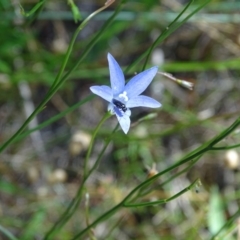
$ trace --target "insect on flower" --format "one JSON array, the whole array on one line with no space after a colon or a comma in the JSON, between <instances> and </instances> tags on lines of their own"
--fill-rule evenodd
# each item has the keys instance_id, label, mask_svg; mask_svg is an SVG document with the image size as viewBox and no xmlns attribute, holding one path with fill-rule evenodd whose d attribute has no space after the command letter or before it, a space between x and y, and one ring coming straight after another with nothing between
<instances>
[{"instance_id":1,"label":"insect on flower","mask_svg":"<svg viewBox=\"0 0 240 240\"><path fill-rule=\"evenodd\" d=\"M103 85L101 86L93 86L89 88L95 94L101 97L109 102L108 109L111 113L116 115L120 125L125 134L129 131L130 125L130 117L131 113L130 108L139 107L144 107L155 108L162 107L160 103L152 98L144 95L140 95L149 85L155 76L158 70L158 67L153 67L142 72L133 77L125 86L125 81L123 73L120 67L116 61L110 53L108 53L108 57L110 76L111 87Z\"/></svg>"},{"instance_id":2,"label":"insect on flower","mask_svg":"<svg viewBox=\"0 0 240 240\"><path fill-rule=\"evenodd\" d=\"M124 112L128 111L127 110L126 105L123 103L115 99L112 100L113 103L118 109L123 111Z\"/></svg>"}]
</instances>

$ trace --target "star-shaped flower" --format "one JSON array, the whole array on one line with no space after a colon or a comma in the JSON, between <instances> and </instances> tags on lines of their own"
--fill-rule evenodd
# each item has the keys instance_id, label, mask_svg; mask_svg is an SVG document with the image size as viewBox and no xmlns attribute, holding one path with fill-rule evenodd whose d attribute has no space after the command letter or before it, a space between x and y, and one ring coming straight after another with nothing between
<instances>
[{"instance_id":1,"label":"star-shaped flower","mask_svg":"<svg viewBox=\"0 0 240 240\"><path fill-rule=\"evenodd\" d=\"M101 97L109 102L108 110L112 112L111 113L116 115L120 125L125 134L129 131L130 125L130 118L131 112L129 108L140 107L158 108L162 105L157 101L152 98L142 95L140 95L148 86L151 82L158 71L158 67L153 67L140 73L135 76L125 85L125 81L123 73L120 67L116 61L110 53L108 53L108 57L110 76L111 87L103 85L101 86L93 86L89 89L95 94Z\"/></svg>"}]
</instances>

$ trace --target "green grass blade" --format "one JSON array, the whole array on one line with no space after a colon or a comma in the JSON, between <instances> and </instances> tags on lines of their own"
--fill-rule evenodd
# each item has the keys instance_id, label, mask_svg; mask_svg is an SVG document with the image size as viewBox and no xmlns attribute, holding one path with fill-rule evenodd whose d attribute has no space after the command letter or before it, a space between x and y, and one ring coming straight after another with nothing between
<instances>
[{"instance_id":1,"label":"green grass blade","mask_svg":"<svg viewBox=\"0 0 240 240\"><path fill-rule=\"evenodd\" d=\"M133 189L120 203L109 210L103 214L93 222L87 227L80 232L74 237L70 240L77 240L92 228L96 226L99 223L109 218L110 217L121 208L122 208L124 203L131 199L132 196L139 190L145 186L150 185L148 184L152 182L160 176L172 170L177 168L183 164L190 161L195 158L211 150L212 144L213 143L217 144L216 143L216 138L220 141L225 137L233 132L240 124L240 118L238 118L233 124L218 135L210 140L205 144L204 144L195 150L191 152L174 164L166 169L143 182Z\"/></svg>"},{"instance_id":2,"label":"green grass blade","mask_svg":"<svg viewBox=\"0 0 240 240\"><path fill-rule=\"evenodd\" d=\"M112 115L108 112L107 112L102 119L98 124L93 132L90 144L84 163L83 175L83 179L80 185L76 195L62 215L59 218L59 219L47 233L44 238L45 240L50 239L56 235L59 231L68 221L76 211L78 207L82 197L82 193L84 188L84 185L86 181L90 175L88 173L88 161L92 150L93 144L97 134L98 133L100 128L105 121L107 119Z\"/></svg>"},{"instance_id":3,"label":"green grass blade","mask_svg":"<svg viewBox=\"0 0 240 240\"><path fill-rule=\"evenodd\" d=\"M151 206L155 205L164 204L173 200L190 190L197 184L198 184L199 179L196 179L194 182L187 187L182 190L176 194L169 198L155 201L139 203L133 203L135 204L127 203L123 203L123 207L131 208L136 207L140 207Z\"/></svg>"},{"instance_id":4,"label":"green grass blade","mask_svg":"<svg viewBox=\"0 0 240 240\"><path fill-rule=\"evenodd\" d=\"M165 29L159 36L148 50L145 51L142 55L126 68L125 72L129 72L130 69L138 63L146 56L147 56L142 69L143 70L145 69L150 55L151 55L152 50L165 39L171 34L175 31L181 26L190 18L200 10L212 0L208 0L202 4L198 7L190 14L179 23L177 23L177 22L182 15L189 7L192 3L194 1L190 1L180 14L176 17L174 21L167 27Z\"/></svg>"},{"instance_id":5,"label":"green grass blade","mask_svg":"<svg viewBox=\"0 0 240 240\"><path fill-rule=\"evenodd\" d=\"M27 131L26 131L17 137L13 142L15 142L19 141L23 139L33 132L44 128L54 122L60 119L71 112L77 109L81 106L94 98L94 95L91 95L89 96L77 103L63 111L51 118L40 124L36 127Z\"/></svg>"},{"instance_id":6,"label":"green grass blade","mask_svg":"<svg viewBox=\"0 0 240 240\"><path fill-rule=\"evenodd\" d=\"M40 0L39 2L35 4L35 5L30 11L26 12L24 11L23 7L21 7L22 11L22 14L26 17L28 17L35 13L35 12L41 8L39 7L43 7L42 6L46 0Z\"/></svg>"},{"instance_id":7,"label":"green grass blade","mask_svg":"<svg viewBox=\"0 0 240 240\"><path fill-rule=\"evenodd\" d=\"M72 71L76 69L87 54L94 45L113 20L122 7L122 4L119 4L119 5L115 12L105 24L99 32L99 34L92 40L79 60L72 69L69 70L62 79L58 80L59 77L57 77L53 85L57 85L56 86L52 88L44 99L35 110L28 118L14 135L2 145L0 147L0 152L1 152L15 140L23 131L32 119L40 112L44 109L45 105L57 91L61 86L67 79L72 72ZM66 61L65 63L63 68L65 68ZM58 75L61 76L61 75L62 74Z\"/></svg>"},{"instance_id":8,"label":"green grass blade","mask_svg":"<svg viewBox=\"0 0 240 240\"><path fill-rule=\"evenodd\" d=\"M21 236L21 239L24 240L32 240L36 236L42 232L42 227L44 224L45 219L46 221L46 212L43 210L38 210L40 211L36 211L28 222L26 226L24 227L23 232Z\"/></svg>"},{"instance_id":9,"label":"green grass blade","mask_svg":"<svg viewBox=\"0 0 240 240\"><path fill-rule=\"evenodd\" d=\"M11 232L2 226L0 224L0 233L1 231L6 238L7 236L7 239L14 240L20 240L14 236Z\"/></svg>"},{"instance_id":10,"label":"green grass blade","mask_svg":"<svg viewBox=\"0 0 240 240\"><path fill-rule=\"evenodd\" d=\"M231 216L216 234L212 236L213 237L209 240L214 240L218 239L218 237L225 229L229 229L231 225L233 225L234 222L239 218L240 214L240 209L237 211Z\"/></svg>"}]
</instances>

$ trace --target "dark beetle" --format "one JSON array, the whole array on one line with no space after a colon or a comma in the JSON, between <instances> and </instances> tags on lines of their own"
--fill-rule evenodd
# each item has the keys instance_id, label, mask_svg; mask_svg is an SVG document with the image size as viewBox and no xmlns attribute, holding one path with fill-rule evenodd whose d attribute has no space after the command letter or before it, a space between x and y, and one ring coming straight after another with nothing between
<instances>
[{"instance_id":1,"label":"dark beetle","mask_svg":"<svg viewBox=\"0 0 240 240\"><path fill-rule=\"evenodd\" d=\"M119 109L120 109L124 112L128 111L127 110L126 105L119 101L115 99L112 100L112 101L115 106Z\"/></svg>"}]
</instances>

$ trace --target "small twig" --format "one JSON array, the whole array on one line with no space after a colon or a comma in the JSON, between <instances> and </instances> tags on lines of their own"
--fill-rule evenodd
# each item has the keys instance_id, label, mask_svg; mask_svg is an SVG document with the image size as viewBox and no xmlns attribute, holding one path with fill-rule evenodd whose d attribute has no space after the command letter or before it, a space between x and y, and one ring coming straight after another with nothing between
<instances>
[{"instance_id":1,"label":"small twig","mask_svg":"<svg viewBox=\"0 0 240 240\"><path fill-rule=\"evenodd\" d=\"M184 80L176 78L171 74L164 72L160 72L160 71L157 73L166 77L171 80L172 80L182 86L190 90L194 90L193 89L194 84L191 82Z\"/></svg>"}]
</instances>

